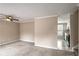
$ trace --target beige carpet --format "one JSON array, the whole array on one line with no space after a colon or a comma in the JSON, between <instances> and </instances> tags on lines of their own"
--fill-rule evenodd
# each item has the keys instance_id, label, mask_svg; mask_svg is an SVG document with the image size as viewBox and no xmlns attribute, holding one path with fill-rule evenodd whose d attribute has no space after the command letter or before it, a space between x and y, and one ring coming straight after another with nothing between
<instances>
[{"instance_id":1,"label":"beige carpet","mask_svg":"<svg viewBox=\"0 0 79 59\"><path fill-rule=\"evenodd\" d=\"M66 51L58 50L50 49L39 47L33 46L33 43L24 42L18 41L20 42L17 42L5 45L0 46L0 56L73 56L74 55L73 52Z\"/></svg>"}]
</instances>

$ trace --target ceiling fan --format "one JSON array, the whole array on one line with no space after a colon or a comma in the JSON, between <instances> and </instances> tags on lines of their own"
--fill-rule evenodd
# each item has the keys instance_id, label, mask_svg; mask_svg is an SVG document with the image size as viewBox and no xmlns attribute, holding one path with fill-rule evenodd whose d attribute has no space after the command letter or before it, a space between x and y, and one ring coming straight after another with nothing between
<instances>
[{"instance_id":1,"label":"ceiling fan","mask_svg":"<svg viewBox=\"0 0 79 59\"><path fill-rule=\"evenodd\" d=\"M0 20L8 21L15 22L19 22L19 19L16 17L12 15L8 15L0 14Z\"/></svg>"}]
</instances>

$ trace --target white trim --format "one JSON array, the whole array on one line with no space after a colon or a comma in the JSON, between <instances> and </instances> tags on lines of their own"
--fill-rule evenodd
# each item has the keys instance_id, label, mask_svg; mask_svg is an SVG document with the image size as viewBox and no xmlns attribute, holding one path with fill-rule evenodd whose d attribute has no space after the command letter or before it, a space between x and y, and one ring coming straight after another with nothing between
<instances>
[{"instance_id":1,"label":"white trim","mask_svg":"<svg viewBox=\"0 0 79 59\"><path fill-rule=\"evenodd\" d=\"M34 43L34 41L33 41L21 40L20 38L20 41L29 42Z\"/></svg>"},{"instance_id":2,"label":"white trim","mask_svg":"<svg viewBox=\"0 0 79 59\"><path fill-rule=\"evenodd\" d=\"M73 50L72 49L68 50L70 49L61 49L54 47L49 47L37 45L33 45L35 46L44 48L53 49L58 50L69 51L73 52Z\"/></svg>"},{"instance_id":3,"label":"white trim","mask_svg":"<svg viewBox=\"0 0 79 59\"><path fill-rule=\"evenodd\" d=\"M59 17L56 15L49 15L51 16L46 16L40 17L36 17L33 19L39 19L51 17Z\"/></svg>"},{"instance_id":4,"label":"white trim","mask_svg":"<svg viewBox=\"0 0 79 59\"><path fill-rule=\"evenodd\" d=\"M37 45L34 45L34 46L46 48L53 49L57 49L59 48L53 47L49 47Z\"/></svg>"},{"instance_id":5,"label":"white trim","mask_svg":"<svg viewBox=\"0 0 79 59\"><path fill-rule=\"evenodd\" d=\"M29 20L31 21L23 21L19 23L21 24L26 23L30 23L35 21L33 20Z\"/></svg>"},{"instance_id":6,"label":"white trim","mask_svg":"<svg viewBox=\"0 0 79 59\"><path fill-rule=\"evenodd\" d=\"M30 20L27 20L19 21L20 25L22 23L34 22L34 19Z\"/></svg>"},{"instance_id":7,"label":"white trim","mask_svg":"<svg viewBox=\"0 0 79 59\"><path fill-rule=\"evenodd\" d=\"M17 40L15 40L7 42L1 43L0 46L3 45L8 44L13 42L20 41L19 39Z\"/></svg>"}]
</instances>

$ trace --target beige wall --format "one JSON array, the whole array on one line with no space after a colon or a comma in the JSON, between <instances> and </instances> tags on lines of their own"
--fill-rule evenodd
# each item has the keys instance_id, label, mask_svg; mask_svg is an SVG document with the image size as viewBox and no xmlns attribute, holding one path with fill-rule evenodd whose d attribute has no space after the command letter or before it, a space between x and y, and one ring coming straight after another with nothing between
<instances>
[{"instance_id":1,"label":"beige wall","mask_svg":"<svg viewBox=\"0 0 79 59\"><path fill-rule=\"evenodd\" d=\"M0 44L3 44L11 42L18 40L19 40L19 24L14 23L12 22L0 21Z\"/></svg>"},{"instance_id":2,"label":"beige wall","mask_svg":"<svg viewBox=\"0 0 79 59\"><path fill-rule=\"evenodd\" d=\"M70 18L70 22L71 32L71 38L70 43L71 47L73 47L77 45L78 43L78 11L77 11L73 13Z\"/></svg>"},{"instance_id":3,"label":"beige wall","mask_svg":"<svg viewBox=\"0 0 79 59\"><path fill-rule=\"evenodd\" d=\"M46 18L39 18L35 19L35 46L47 47L48 48L57 48L57 17L50 17Z\"/></svg>"},{"instance_id":4,"label":"beige wall","mask_svg":"<svg viewBox=\"0 0 79 59\"><path fill-rule=\"evenodd\" d=\"M34 22L28 22L26 23L21 23L20 26L20 40L30 42L34 42Z\"/></svg>"},{"instance_id":5,"label":"beige wall","mask_svg":"<svg viewBox=\"0 0 79 59\"><path fill-rule=\"evenodd\" d=\"M78 45L79 43L79 8L78 10Z\"/></svg>"}]
</instances>

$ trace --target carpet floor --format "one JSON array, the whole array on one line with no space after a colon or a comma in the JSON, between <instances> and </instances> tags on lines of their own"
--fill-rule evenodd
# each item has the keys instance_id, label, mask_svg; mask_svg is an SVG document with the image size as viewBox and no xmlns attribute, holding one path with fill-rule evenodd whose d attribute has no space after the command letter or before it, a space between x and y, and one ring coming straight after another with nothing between
<instances>
[{"instance_id":1,"label":"carpet floor","mask_svg":"<svg viewBox=\"0 0 79 59\"><path fill-rule=\"evenodd\" d=\"M45 48L34 46L34 44L32 43L25 42L19 41L17 42L16 42L9 44L0 46L0 56L74 56L73 52L61 50L58 50Z\"/></svg>"}]
</instances>

